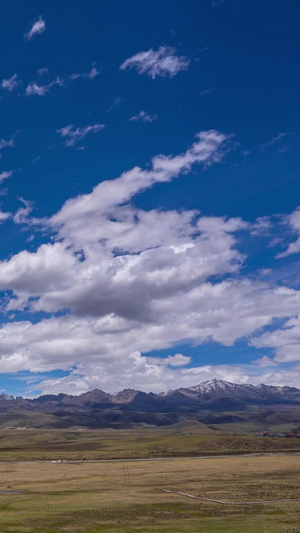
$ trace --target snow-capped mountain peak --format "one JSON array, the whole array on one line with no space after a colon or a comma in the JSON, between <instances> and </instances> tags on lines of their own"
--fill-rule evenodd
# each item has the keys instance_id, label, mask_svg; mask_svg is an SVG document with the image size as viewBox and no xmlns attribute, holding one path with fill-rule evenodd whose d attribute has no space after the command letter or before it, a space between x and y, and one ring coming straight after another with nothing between
<instances>
[{"instance_id":1,"label":"snow-capped mountain peak","mask_svg":"<svg viewBox=\"0 0 300 533\"><path fill-rule=\"evenodd\" d=\"M189 387L189 390L191 390L199 393L203 393L227 391L232 391L232 392L241 386L223 380L213 379L212 380L208 380L201 383L193 387Z\"/></svg>"}]
</instances>

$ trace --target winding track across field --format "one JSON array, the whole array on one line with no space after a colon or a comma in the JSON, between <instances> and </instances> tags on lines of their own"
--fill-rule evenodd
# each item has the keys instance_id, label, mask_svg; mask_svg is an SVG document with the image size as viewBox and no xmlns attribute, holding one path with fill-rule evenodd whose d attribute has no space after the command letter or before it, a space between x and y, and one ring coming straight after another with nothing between
<instances>
[{"instance_id":1,"label":"winding track across field","mask_svg":"<svg viewBox=\"0 0 300 533\"><path fill-rule=\"evenodd\" d=\"M249 502L227 502L201 497L196 496L185 493L184 493L162 489L165 493L177 494L183 496L195 499L198 499L224 505L231 505L235 506L240 505L238 506L249 505L256 505L260 504L277 503L291 502L300 501L300 497L299 499L285 499L265 501Z\"/></svg>"}]
</instances>

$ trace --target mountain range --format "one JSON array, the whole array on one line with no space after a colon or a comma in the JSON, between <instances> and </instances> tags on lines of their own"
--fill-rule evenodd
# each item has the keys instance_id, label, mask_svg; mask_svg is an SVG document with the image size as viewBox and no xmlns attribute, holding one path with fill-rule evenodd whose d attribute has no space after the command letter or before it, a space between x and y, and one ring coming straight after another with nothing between
<instances>
[{"instance_id":1,"label":"mountain range","mask_svg":"<svg viewBox=\"0 0 300 533\"><path fill-rule=\"evenodd\" d=\"M201 422L206 425L215 426L230 424L242 424L249 421L262 427L279 424L300 424L300 390L293 387L283 387L264 385L236 384L216 379L203 382L196 386L171 390L159 394L149 393L127 388L113 395L97 389L75 396L61 393L57 395L45 395L32 399L11 396L6 394L0 394L0 425L54 428L72 428L76 427L93 428L125 428L140 425L152 425L157 426L174 424L184 421Z\"/></svg>"}]
</instances>

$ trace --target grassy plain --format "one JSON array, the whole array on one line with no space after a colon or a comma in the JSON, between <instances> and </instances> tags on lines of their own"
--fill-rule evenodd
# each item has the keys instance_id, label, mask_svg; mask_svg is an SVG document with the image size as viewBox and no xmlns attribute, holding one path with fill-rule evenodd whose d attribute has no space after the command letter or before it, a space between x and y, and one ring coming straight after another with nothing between
<instances>
[{"instance_id":1,"label":"grassy plain","mask_svg":"<svg viewBox=\"0 0 300 533\"><path fill-rule=\"evenodd\" d=\"M14 495L0 494L0 533L48 533L52 531L63 533L96 533L100 532L121 533L202 533L275 533L298 527L300 523L300 502L276 503L248 506L244 505L223 506L214 503L191 499L174 494L165 494L162 488L235 503L251 501L295 498L300 497L300 457L296 455L283 456L260 456L216 458L174 458L170 460L156 461L89 463L71 463L25 462L0 464L0 490L22 492Z\"/></svg>"},{"instance_id":2,"label":"grassy plain","mask_svg":"<svg viewBox=\"0 0 300 533\"><path fill-rule=\"evenodd\" d=\"M174 457L208 455L255 453L281 451L300 452L300 439L268 438L259 438L254 435L225 433L211 430L209 434L207 428L199 424L192 426L171 426L167 428L140 428L133 430L100 430L96 431L56 430L0 431L0 461L31 460L50 460L54 459L83 460L150 458L157 457Z\"/></svg>"}]
</instances>

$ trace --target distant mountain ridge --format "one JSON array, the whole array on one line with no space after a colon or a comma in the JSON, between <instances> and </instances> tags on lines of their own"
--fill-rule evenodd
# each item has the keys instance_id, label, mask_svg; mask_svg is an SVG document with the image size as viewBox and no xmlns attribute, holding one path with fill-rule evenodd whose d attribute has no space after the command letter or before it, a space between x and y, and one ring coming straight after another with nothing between
<instances>
[{"instance_id":1,"label":"distant mountain ridge","mask_svg":"<svg viewBox=\"0 0 300 533\"><path fill-rule=\"evenodd\" d=\"M33 399L28 399L21 397L17 397L4 393L0 394L0 401L22 400L31 402L37 402L46 400L73 403L78 405L88 403L100 403L127 404L133 402L137 396L151 397L151 399L158 398L168 399L180 395L187 398L212 398L227 397L231 398L267 401L268 399L291 402L300 402L300 390L294 387L284 386L276 386L261 384L257 385L247 384L236 384L222 380L215 379L202 382L196 386L167 390L169 391L156 394L151 392L149 393L134 389L125 389L113 394L105 392L99 389L95 389L78 395L71 395L60 393L57 395L42 395Z\"/></svg>"},{"instance_id":2,"label":"distant mountain ridge","mask_svg":"<svg viewBox=\"0 0 300 533\"><path fill-rule=\"evenodd\" d=\"M139 425L168 425L183 421L200 421L206 424L219 424L249 420L255 418L262 421L271 420L285 424L289 408L291 421L300 424L300 390L294 387L264 385L236 384L221 380L213 379L191 387L179 388L158 394L144 392L132 389L128 389L112 394L96 389L81 394L77 396L61 393L57 395L45 395L32 399L11 396L4 393L0 395L0 426L13 425L36 427L85 427L96 428L107 427L124 428Z\"/></svg>"}]
</instances>

